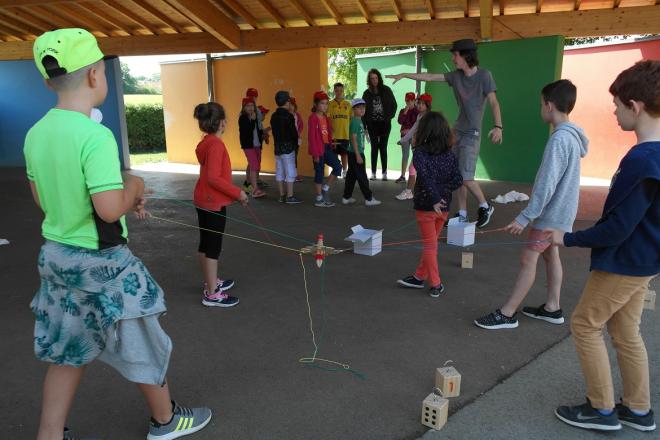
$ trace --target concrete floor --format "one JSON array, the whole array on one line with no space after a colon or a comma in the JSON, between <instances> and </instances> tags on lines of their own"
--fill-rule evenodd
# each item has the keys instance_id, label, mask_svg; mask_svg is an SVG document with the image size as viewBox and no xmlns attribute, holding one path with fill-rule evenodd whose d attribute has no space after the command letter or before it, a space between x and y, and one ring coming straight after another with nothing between
<instances>
[{"instance_id":1,"label":"concrete floor","mask_svg":"<svg viewBox=\"0 0 660 440\"><path fill-rule=\"evenodd\" d=\"M461 249L441 245L439 258L446 294L437 300L427 296L425 291L398 289L394 281L415 269L419 251L413 247L393 247L372 258L348 253L327 257L324 271L317 270L311 258L305 258L317 340L322 344L317 356L346 363L365 375L364 379L347 371L331 372L299 365L298 359L313 353L300 260L295 253L227 237L221 259L221 275L237 280L233 293L241 298L241 305L229 310L207 309L200 304L200 273L195 259L197 230L154 220L142 223L129 219L131 249L142 259L166 292L169 312L161 321L175 344L169 376L174 398L186 405L208 405L216 414L211 424L194 439L416 439L427 431L419 422L421 401L433 388L435 368L450 360L463 375L462 396L452 400L451 414L470 403L568 336L568 325L554 326L522 317L518 330L490 332L476 328L471 320L500 306L510 291L518 269L519 244L507 244L521 239L500 233L477 235L473 270L460 269ZM41 383L46 366L35 360L32 351L33 318L27 306L37 288L36 257L42 240L39 234L41 215L32 203L22 169L4 169L0 175L2 215L0 219L0 238L8 238L12 244L0 247L0 284L4 301L0 313L3 398L0 403L8 439L33 439L39 412ZM372 189L384 205L368 209L362 205L321 209L312 207L312 186L308 178L295 189L305 203L297 206L280 206L271 187L268 198L252 201L251 209L262 225L310 242L322 231L329 246L346 247L352 224L384 229L384 242L418 239L415 224L395 232L414 219L411 203L394 200L401 187L393 182L375 182ZM125 440L144 438L149 417L138 390L101 362L89 367L68 422L82 435ZM565 274L562 305L568 314L574 308L587 275L589 251L577 249L562 250ZM190 199L196 176L141 172L159 198ZM179 201L151 200L150 208L157 216L196 225L195 210ZM304 243L254 229L249 225L230 220L226 232L300 249ZM596 218L600 210L606 188L584 188L580 219ZM524 205L497 205L489 230L506 225ZM488 198L514 190L529 193L530 186L497 182L482 183ZM541 265L538 279L525 304L544 303L544 271ZM254 224L252 214L239 206L231 206L227 215ZM325 297L320 296L321 273L324 277ZM588 226L591 221L579 220L576 228ZM332 192L337 201L341 196L337 186Z\"/></svg>"}]
</instances>

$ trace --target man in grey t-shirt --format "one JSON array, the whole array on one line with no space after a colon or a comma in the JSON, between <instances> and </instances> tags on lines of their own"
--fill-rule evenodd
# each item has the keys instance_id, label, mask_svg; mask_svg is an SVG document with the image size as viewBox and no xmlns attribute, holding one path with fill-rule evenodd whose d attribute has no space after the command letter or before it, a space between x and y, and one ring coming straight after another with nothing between
<instances>
[{"instance_id":1,"label":"man in grey t-shirt","mask_svg":"<svg viewBox=\"0 0 660 440\"><path fill-rule=\"evenodd\" d=\"M454 126L456 137L454 151L457 156L464 183L458 191L459 211L456 216L461 221L467 222L467 191L470 190L479 203L477 227L482 228L489 222L494 209L486 200L478 183L474 180L477 160L480 148L481 128L485 102L489 101L495 124L488 134L491 141L498 144L502 142L502 124L500 108L496 95L496 86L490 71L478 68L477 47L474 41L470 39L454 41L450 50L456 70L445 74L426 73L414 74L405 73L385 76L396 81L403 78L425 81L445 81L452 87L459 109L459 114Z\"/></svg>"}]
</instances>

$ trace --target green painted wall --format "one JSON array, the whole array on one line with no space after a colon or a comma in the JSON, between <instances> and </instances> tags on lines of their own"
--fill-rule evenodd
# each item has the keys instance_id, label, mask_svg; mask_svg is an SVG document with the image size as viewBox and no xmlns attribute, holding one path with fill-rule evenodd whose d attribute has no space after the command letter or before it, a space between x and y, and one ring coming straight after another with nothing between
<instances>
[{"instance_id":1,"label":"green painted wall","mask_svg":"<svg viewBox=\"0 0 660 440\"><path fill-rule=\"evenodd\" d=\"M504 130L504 144L495 146L487 138L487 133L493 126L492 114L487 103L483 122L481 150L477 171L477 178L530 183L534 180L549 133L549 128L540 118L540 91L545 84L560 78L563 53L563 37L557 36L479 44L480 66L491 71L498 87L497 95L501 106ZM383 73L414 72L414 53L402 55L362 58L358 60L358 84L366 84L366 73L370 67L377 67ZM434 96L433 109L444 113L452 123L457 115L457 107L453 93L446 83L423 83L423 89ZM423 61L423 71L443 73L453 68L449 51L425 51ZM390 138L388 169L398 170L400 166L400 148L396 143L396 136ZM405 91L414 90L415 82L410 80L401 80L395 85L393 90L401 107ZM392 130L398 134L398 124ZM391 85L391 81L386 79L386 84Z\"/></svg>"},{"instance_id":2,"label":"green painted wall","mask_svg":"<svg viewBox=\"0 0 660 440\"><path fill-rule=\"evenodd\" d=\"M357 92L356 97L361 97L363 92L367 88L366 84L367 73L371 68L375 68L379 70L383 76L403 72L415 72L415 51L412 52L394 55L380 56L373 56L358 59ZM392 131L389 139L388 150L388 169L392 170L389 177L395 179L399 176L401 164L401 147L396 143L400 137L400 125L396 122L396 118L392 122ZM393 85L391 80L384 78L385 84L391 88L397 101L397 116L400 109L404 107L405 103L404 98L406 92L415 92L415 82L407 80L400 81ZM370 144L367 142L365 151L368 175L371 175ZM380 159L379 157L378 168L380 171Z\"/></svg>"}]
</instances>

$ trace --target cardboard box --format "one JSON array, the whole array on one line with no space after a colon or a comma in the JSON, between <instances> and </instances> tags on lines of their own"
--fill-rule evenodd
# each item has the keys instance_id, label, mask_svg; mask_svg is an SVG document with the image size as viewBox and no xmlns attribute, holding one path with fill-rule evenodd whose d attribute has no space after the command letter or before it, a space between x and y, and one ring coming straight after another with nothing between
<instances>
[{"instance_id":1,"label":"cardboard box","mask_svg":"<svg viewBox=\"0 0 660 440\"><path fill-rule=\"evenodd\" d=\"M448 223L447 240L447 244L464 247L469 246L475 243L475 227L476 223L459 222L459 218L455 217L450 219Z\"/></svg>"},{"instance_id":2,"label":"cardboard box","mask_svg":"<svg viewBox=\"0 0 660 440\"><path fill-rule=\"evenodd\" d=\"M436 387L440 390L443 397L456 397L460 395L461 377L460 373L452 366L437 368L436 373Z\"/></svg>"},{"instance_id":3,"label":"cardboard box","mask_svg":"<svg viewBox=\"0 0 660 440\"><path fill-rule=\"evenodd\" d=\"M655 308L656 292L652 290L647 290L644 300L644 309L653 310L655 310Z\"/></svg>"},{"instance_id":4,"label":"cardboard box","mask_svg":"<svg viewBox=\"0 0 660 440\"><path fill-rule=\"evenodd\" d=\"M353 242L353 252L356 254L371 256L375 255L381 252L382 248L382 230L365 229L360 225L356 225L351 228L353 234L344 240Z\"/></svg>"},{"instance_id":5,"label":"cardboard box","mask_svg":"<svg viewBox=\"0 0 660 440\"><path fill-rule=\"evenodd\" d=\"M426 426L439 431L447 422L449 401L446 399L434 393L430 393L424 400L422 406L421 423Z\"/></svg>"}]
</instances>

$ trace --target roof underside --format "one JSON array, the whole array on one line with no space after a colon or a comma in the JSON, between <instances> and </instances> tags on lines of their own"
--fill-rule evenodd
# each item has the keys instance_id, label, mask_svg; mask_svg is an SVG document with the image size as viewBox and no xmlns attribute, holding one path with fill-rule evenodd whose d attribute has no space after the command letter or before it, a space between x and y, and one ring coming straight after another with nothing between
<instances>
[{"instance_id":1,"label":"roof underside","mask_svg":"<svg viewBox=\"0 0 660 440\"><path fill-rule=\"evenodd\" d=\"M548 35L589 36L660 33L660 0L342 0L86 0L0 0L0 59L30 59L32 40L45 31L63 27L84 27L97 37L104 52L119 55L133 55L297 49L317 47L350 47L412 45L417 44L444 44L460 38L473 38L477 40L505 40Z\"/></svg>"}]
</instances>

